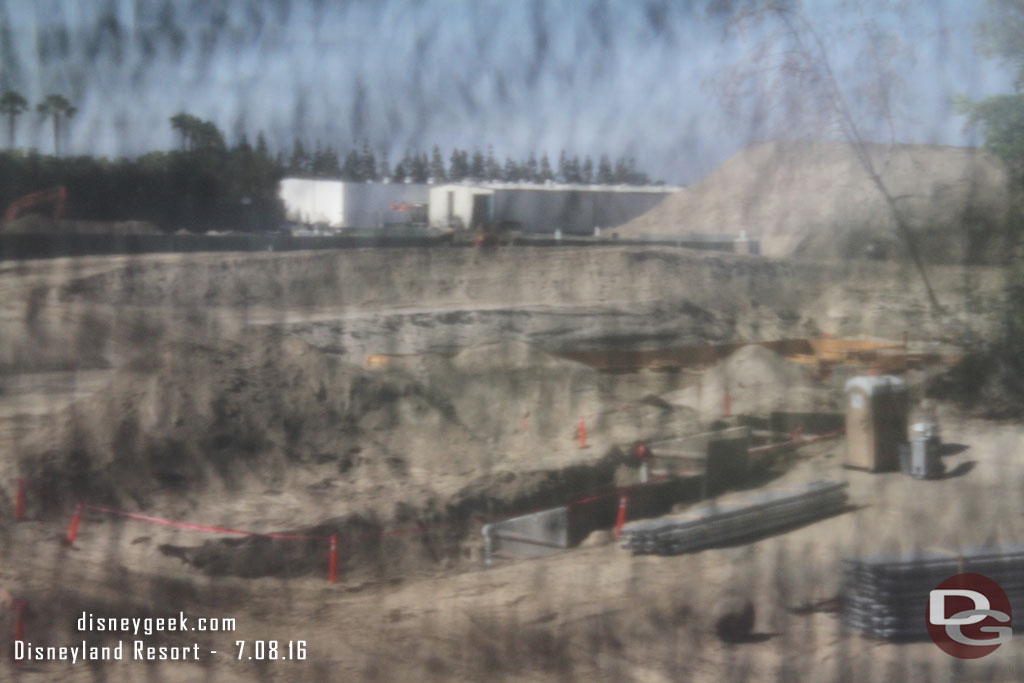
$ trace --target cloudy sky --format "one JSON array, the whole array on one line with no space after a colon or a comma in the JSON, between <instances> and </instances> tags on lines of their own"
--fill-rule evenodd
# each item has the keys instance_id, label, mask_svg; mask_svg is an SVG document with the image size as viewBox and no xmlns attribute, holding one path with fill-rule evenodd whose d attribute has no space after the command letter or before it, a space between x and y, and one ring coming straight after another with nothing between
<instances>
[{"instance_id":1,"label":"cloudy sky","mask_svg":"<svg viewBox=\"0 0 1024 683\"><path fill-rule=\"evenodd\" d=\"M173 147L177 143L167 119L181 110L217 122L232 142L240 132L264 132L272 146L289 147L297 135L309 146L328 142L343 151L364 139L394 159L407 149L493 146L499 156L547 152L554 160L562 148L576 154L633 155L642 169L669 182L691 183L749 141L782 135L826 136L831 133L789 122L777 95L798 102L807 93L779 78L772 53L757 52L759 44L775 35L770 23L731 28L706 2L678 0L375 0L371 1L289 0L0 0L0 86L20 91L34 103L52 91L66 95L79 109L68 131L68 151L112 156ZM870 139L962 145L976 143L950 105L955 94L977 97L1010 90L1012 78L1005 66L976 54L972 28L979 17L978 3L957 0L881 3L806 0L803 7ZM17 144L52 151L52 133L34 113L19 120ZM894 77L891 124L869 106L881 70Z\"/></svg>"}]
</instances>

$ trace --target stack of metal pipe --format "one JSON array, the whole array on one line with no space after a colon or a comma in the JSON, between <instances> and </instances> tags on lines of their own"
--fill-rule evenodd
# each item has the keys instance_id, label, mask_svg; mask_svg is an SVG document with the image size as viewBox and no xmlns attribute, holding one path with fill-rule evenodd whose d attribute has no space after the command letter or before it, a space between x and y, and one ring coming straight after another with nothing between
<instances>
[{"instance_id":1,"label":"stack of metal pipe","mask_svg":"<svg viewBox=\"0 0 1024 683\"><path fill-rule=\"evenodd\" d=\"M714 503L679 514L629 523L623 527L624 547L636 554L651 554L674 555L756 538L778 530L823 518L842 511L847 505L847 482L813 481L798 486L763 491L723 504Z\"/></svg>"},{"instance_id":2,"label":"stack of metal pipe","mask_svg":"<svg viewBox=\"0 0 1024 683\"><path fill-rule=\"evenodd\" d=\"M926 617L930 591L952 576L963 573L977 573L995 581L1006 593L1012 606L1024 603L1024 544L995 548L975 548L956 553L951 551L927 550L905 555L882 555L844 560L843 614L846 624L871 636L891 640L909 640L927 637Z\"/></svg>"}]
</instances>

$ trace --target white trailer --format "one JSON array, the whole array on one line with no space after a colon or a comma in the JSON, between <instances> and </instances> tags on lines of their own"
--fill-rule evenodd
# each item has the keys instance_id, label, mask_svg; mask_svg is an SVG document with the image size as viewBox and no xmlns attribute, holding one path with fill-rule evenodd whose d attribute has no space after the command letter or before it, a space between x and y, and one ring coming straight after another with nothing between
<instances>
[{"instance_id":1,"label":"white trailer","mask_svg":"<svg viewBox=\"0 0 1024 683\"><path fill-rule=\"evenodd\" d=\"M326 228L379 229L391 226L410 225L417 213L416 209L425 206L429 199L429 186L422 184L390 183L363 183L324 179L295 178L282 178L279 187L279 195L285 205L285 217L289 222Z\"/></svg>"},{"instance_id":2,"label":"white trailer","mask_svg":"<svg viewBox=\"0 0 1024 683\"><path fill-rule=\"evenodd\" d=\"M432 227L472 227L493 221L510 221L520 224L526 232L552 233L558 230L568 234L594 234L595 228L609 228L621 225L652 209L671 193L679 189L674 187L601 186L571 185L479 184L463 183L434 186L430 190L429 220Z\"/></svg>"}]
</instances>

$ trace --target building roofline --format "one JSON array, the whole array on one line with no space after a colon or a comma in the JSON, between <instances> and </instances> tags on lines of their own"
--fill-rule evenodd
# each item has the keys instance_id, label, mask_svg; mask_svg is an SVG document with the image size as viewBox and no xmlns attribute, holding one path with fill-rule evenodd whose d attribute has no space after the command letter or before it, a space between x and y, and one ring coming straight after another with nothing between
<instances>
[{"instance_id":1,"label":"building roofline","mask_svg":"<svg viewBox=\"0 0 1024 683\"><path fill-rule=\"evenodd\" d=\"M654 186L650 185L640 186L629 185L565 184L500 183L466 181L468 182L452 182L429 185L433 188L451 187L476 188L486 190L521 190L544 191L576 191L663 194L669 194L685 188L681 186Z\"/></svg>"}]
</instances>

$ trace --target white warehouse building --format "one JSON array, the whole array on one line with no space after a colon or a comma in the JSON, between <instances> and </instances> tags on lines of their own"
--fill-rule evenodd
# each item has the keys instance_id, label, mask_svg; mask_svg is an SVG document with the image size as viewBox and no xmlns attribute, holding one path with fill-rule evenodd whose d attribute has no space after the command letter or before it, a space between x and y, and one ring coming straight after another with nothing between
<instances>
[{"instance_id":1,"label":"white warehouse building","mask_svg":"<svg viewBox=\"0 0 1024 683\"><path fill-rule=\"evenodd\" d=\"M519 223L526 233L552 233L558 230L568 234L593 234L595 228L612 228L623 224L651 210L670 194L680 189L676 187L647 186L534 185L522 184L461 184L432 185L429 191L429 223L436 228L457 227L471 228L492 221L513 221Z\"/></svg>"},{"instance_id":2,"label":"white warehouse building","mask_svg":"<svg viewBox=\"0 0 1024 683\"><path fill-rule=\"evenodd\" d=\"M365 183L336 180L289 177L282 179L279 186L279 196L284 204L286 220L294 223L335 228L373 229L396 225L405 225L413 221L417 205L421 210L429 200L429 186L424 184L390 183Z\"/></svg>"}]
</instances>

